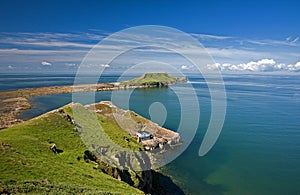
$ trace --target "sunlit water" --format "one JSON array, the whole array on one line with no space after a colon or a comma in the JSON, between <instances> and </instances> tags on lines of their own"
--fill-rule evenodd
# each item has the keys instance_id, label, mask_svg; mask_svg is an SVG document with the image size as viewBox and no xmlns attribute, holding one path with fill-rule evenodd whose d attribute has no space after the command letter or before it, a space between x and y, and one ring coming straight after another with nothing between
<instances>
[{"instance_id":1,"label":"sunlit water","mask_svg":"<svg viewBox=\"0 0 300 195\"><path fill-rule=\"evenodd\" d=\"M192 142L184 153L171 163L161 169L162 172L172 177L175 182L188 194L300 194L300 83L299 76L293 75L280 76L276 75L224 75L227 95L227 111L225 123L221 134L216 144L210 152L203 157L198 157L198 151L210 119L210 97L205 80L191 74L188 78L197 94L201 112L201 116L198 130ZM180 116L180 101L186 101L192 108L196 103L190 100L189 94L184 94L179 100L172 88L163 88L159 89L146 89L134 90L130 98L130 109L150 119L149 108L155 101L163 104L167 112L166 120L163 126L175 130L179 127ZM73 83L73 75L1 75L0 83L1 91L22 88L58 85L68 85ZM58 94L31 98L34 108L24 113L22 118L31 118L45 112L59 107L72 101L72 94ZM112 92L98 92L95 97L96 101L109 100ZM117 76L107 76L100 79L108 82L117 80ZM188 88L188 84L180 84L173 86L183 89ZM118 95L123 96L125 91L117 91ZM120 106L118 102L114 102Z\"/></svg>"}]
</instances>

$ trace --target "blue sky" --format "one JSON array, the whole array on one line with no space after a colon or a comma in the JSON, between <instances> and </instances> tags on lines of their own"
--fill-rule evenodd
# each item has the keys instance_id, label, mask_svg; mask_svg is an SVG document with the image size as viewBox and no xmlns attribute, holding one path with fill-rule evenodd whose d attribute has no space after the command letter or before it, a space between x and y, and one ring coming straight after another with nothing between
<instances>
[{"instance_id":1,"label":"blue sky","mask_svg":"<svg viewBox=\"0 0 300 195\"><path fill-rule=\"evenodd\" d=\"M0 4L0 72L35 71L74 71L85 55L92 47L105 37L122 29L139 25L162 25L178 29L191 35L203 44L214 58L219 69L226 71L238 71L242 70L259 71L285 71L296 72L300 71L300 44L300 16L299 12L300 2L296 1L193 1L100 1L36 1L2 0ZM188 69L189 65L182 65L184 69Z\"/></svg>"}]
</instances>

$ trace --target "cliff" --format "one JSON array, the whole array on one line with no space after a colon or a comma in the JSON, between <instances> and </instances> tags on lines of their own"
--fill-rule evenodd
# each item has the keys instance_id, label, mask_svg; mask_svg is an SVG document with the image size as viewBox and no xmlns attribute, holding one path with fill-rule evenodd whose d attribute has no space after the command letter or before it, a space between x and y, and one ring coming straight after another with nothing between
<instances>
[{"instance_id":1,"label":"cliff","mask_svg":"<svg viewBox=\"0 0 300 195\"><path fill-rule=\"evenodd\" d=\"M155 171L150 169L157 159L150 153L162 152L171 148L173 144L178 144L180 138L179 134L170 130L164 128L129 110L124 110L117 107L107 100L99 103L83 106L79 104L74 104L69 107L73 110L73 114L68 108L59 112L71 117L77 131L88 148L87 155L90 160L97 163L95 168L104 172L119 180L124 181L147 193L163 194L168 192L160 184L159 179L162 175ZM158 147L159 144L150 152L143 151L147 148L143 142L137 143L136 134L140 129L142 123L143 128L153 135L152 139L147 141L154 141L161 140L162 147Z\"/></svg>"}]
</instances>

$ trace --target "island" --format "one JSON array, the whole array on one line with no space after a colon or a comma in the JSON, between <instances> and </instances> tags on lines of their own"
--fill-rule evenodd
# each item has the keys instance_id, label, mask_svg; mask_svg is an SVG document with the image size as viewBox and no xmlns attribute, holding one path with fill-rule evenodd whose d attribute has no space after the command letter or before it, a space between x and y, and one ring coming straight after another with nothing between
<instances>
[{"instance_id":1,"label":"island","mask_svg":"<svg viewBox=\"0 0 300 195\"><path fill-rule=\"evenodd\" d=\"M99 91L105 91L118 90L129 89L148 88L163 87L167 87L178 82L186 82L186 78L184 77L179 78L179 77L172 76L166 73L147 73L139 77L131 80L119 82L104 83L90 84L85 84L65 86L55 86L35 88L20 89L18 90L0 92L0 129L8 128L23 121L18 118L19 114L31 108L32 106L28 98L39 96L56 94L69 93Z\"/></svg>"}]
</instances>

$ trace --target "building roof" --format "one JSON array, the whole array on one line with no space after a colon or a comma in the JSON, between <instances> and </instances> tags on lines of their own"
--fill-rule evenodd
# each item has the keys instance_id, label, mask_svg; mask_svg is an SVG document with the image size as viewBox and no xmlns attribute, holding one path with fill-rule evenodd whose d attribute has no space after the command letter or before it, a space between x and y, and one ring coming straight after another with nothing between
<instances>
[{"instance_id":1,"label":"building roof","mask_svg":"<svg viewBox=\"0 0 300 195\"><path fill-rule=\"evenodd\" d=\"M139 131L135 134L139 137L142 138L146 138L151 136L152 135L148 132L144 131Z\"/></svg>"}]
</instances>

